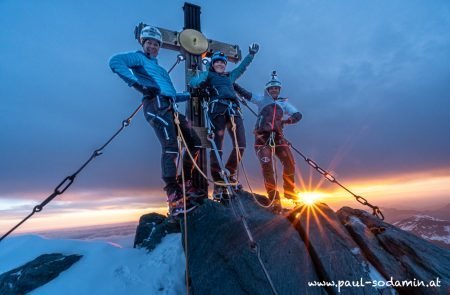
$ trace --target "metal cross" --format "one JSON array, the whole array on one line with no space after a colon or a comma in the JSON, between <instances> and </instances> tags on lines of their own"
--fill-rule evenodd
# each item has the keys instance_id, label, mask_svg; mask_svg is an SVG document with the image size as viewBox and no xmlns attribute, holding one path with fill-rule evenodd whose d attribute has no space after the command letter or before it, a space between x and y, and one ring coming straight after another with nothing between
<instances>
[{"instance_id":1,"label":"metal cross","mask_svg":"<svg viewBox=\"0 0 450 295\"><path fill-rule=\"evenodd\" d=\"M192 98L187 105L186 110L186 115L198 133L207 134L200 131L206 127L206 123L204 119L203 110L201 106L201 98L195 96L193 92L189 89L188 84L195 72L202 69L202 55L195 55L188 52L181 46L179 39L180 32L170 30L158 27L162 34L163 43L162 48L181 52L185 58L185 80L187 90L191 92ZM206 53L212 53L216 51L221 51L227 57L230 62L237 63L241 58L241 52L238 45L229 44L207 38L208 44L208 48ZM183 7L184 13L184 30L191 29L201 32L200 20L201 8L200 6L185 2ZM206 172L208 167L207 162L206 146L202 145L197 163L202 170ZM208 182L196 171L194 171L192 180L196 186L207 191ZM200 134L201 138L204 135Z\"/></svg>"}]
</instances>

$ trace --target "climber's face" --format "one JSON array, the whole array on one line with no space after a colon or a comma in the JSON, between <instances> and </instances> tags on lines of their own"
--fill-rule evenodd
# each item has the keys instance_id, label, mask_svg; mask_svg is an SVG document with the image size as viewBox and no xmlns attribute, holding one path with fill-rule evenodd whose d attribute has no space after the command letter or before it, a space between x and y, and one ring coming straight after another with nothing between
<instances>
[{"instance_id":1,"label":"climber's face","mask_svg":"<svg viewBox=\"0 0 450 295\"><path fill-rule=\"evenodd\" d=\"M280 93L281 88L277 86L270 86L272 87L268 87L267 90L268 92L274 100L277 99Z\"/></svg>"},{"instance_id":2,"label":"climber's face","mask_svg":"<svg viewBox=\"0 0 450 295\"><path fill-rule=\"evenodd\" d=\"M224 73L224 72L226 68L226 63L224 61L220 60L216 60L213 64L212 66L215 72L220 74Z\"/></svg>"},{"instance_id":3,"label":"climber's face","mask_svg":"<svg viewBox=\"0 0 450 295\"><path fill-rule=\"evenodd\" d=\"M142 46L143 46L143 50L146 55L154 58L158 55L160 48L160 43L157 41L153 39L147 39Z\"/></svg>"}]
</instances>

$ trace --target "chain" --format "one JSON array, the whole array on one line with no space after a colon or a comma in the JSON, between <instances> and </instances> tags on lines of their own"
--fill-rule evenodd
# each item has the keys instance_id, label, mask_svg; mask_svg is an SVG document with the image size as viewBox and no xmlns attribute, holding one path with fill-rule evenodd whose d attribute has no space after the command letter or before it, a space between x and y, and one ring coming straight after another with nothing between
<instances>
[{"instance_id":1,"label":"chain","mask_svg":"<svg viewBox=\"0 0 450 295\"><path fill-rule=\"evenodd\" d=\"M322 168L314 161L306 156L296 148L286 139L285 139L288 146L301 156L309 165L322 175L329 181L336 184L352 195L356 200L356 201L365 206L369 207L373 210L372 214L378 218L384 221L384 216L379 207L371 204L363 197L355 194L339 182L333 175ZM244 99L239 100L256 116L258 116L256 112L246 103Z\"/></svg>"},{"instance_id":2,"label":"chain","mask_svg":"<svg viewBox=\"0 0 450 295\"><path fill-rule=\"evenodd\" d=\"M46 205L59 195L63 194L73 183L78 174L94 159L99 156L102 155L103 151L109 144L124 128L129 126L133 117L135 116L138 111L143 107L141 103L132 114L126 119L122 121L122 125L104 145L94 151L87 161L73 174L67 177L55 188L53 193L48 197L40 204L34 207L31 213L15 226L0 238L0 242L10 234L32 216L36 213L41 212Z\"/></svg>"},{"instance_id":3,"label":"chain","mask_svg":"<svg viewBox=\"0 0 450 295\"><path fill-rule=\"evenodd\" d=\"M71 175L66 177L54 190L54 192L41 203L33 208L32 212L16 225L0 238L0 242L31 217L36 213L41 212L46 205L59 195L63 194L73 183L78 174L94 159L102 154L104 149L109 145L122 130L130 125L133 118L139 111L143 107L143 103L141 103L128 118L124 119L120 128L114 133L112 137L107 140L102 146L94 151L90 157L75 173ZM169 73L173 70L176 65L185 60L183 55L179 54L176 61L173 65L168 72Z\"/></svg>"},{"instance_id":4,"label":"chain","mask_svg":"<svg viewBox=\"0 0 450 295\"><path fill-rule=\"evenodd\" d=\"M336 184L352 195L356 200L356 201L365 206L369 207L373 210L372 214L378 218L384 221L384 216L379 207L371 204L364 197L357 195L350 190L339 182L333 175L324 169L319 166L316 162L306 156L296 148L286 139L286 143L306 161L308 165L309 165L322 175L329 181Z\"/></svg>"},{"instance_id":5,"label":"chain","mask_svg":"<svg viewBox=\"0 0 450 295\"><path fill-rule=\"evenodd\" d=\"M187 204L186 191L185 176L184 165L181 165L182 188L183 197L184 221L184 238L185 260L186 265L185 274L186 294L189 295L189 260L188 241L188 237L187 214L187 207L186 209ZM181 159L182 151L182 142L180 130L177 137L178 148L179 154ZM179 126L178 112L174 112L174 120L178 122L177 125Z\"/></svg>"}]
</instances>

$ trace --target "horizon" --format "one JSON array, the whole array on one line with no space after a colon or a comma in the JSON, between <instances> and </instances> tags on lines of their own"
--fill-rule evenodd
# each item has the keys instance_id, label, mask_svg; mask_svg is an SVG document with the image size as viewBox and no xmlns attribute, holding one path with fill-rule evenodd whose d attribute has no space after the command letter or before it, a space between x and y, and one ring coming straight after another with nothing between
<instances>
[{"instance_id":1,"label":"horizon","mask_svg":"<svg viewBox=\"0 0 450 295\"><path fill-rule=\"evenodd\" d=\"M393 3L386 0L374 3L367 1L331 2L327 1L247 2L232 0L228 5L240 8L223 15L227 19L233 14L233 26L224 26L217 15L222 5L206 1L195 1L201 8L201 30L208 38L238 45L245 56L249 43L259 42L261 50L238 83L255 93L260 93L272 70L276 70L283 84L282 95L288 97L304 116L298 124L286 127L286 135L295 146L329 172L342 184L376 206L427 210L448 205L450 198L450 123L449 110L450 76L450 3L443 1L426 3L403 0ZM66 176L72 174L120 125L121 120L127 117L140 103L140 96L109 70L108 59L117 52L140 50L133 36L133 29L140 21L180 32L183 26L183 1L178 0L165 3L133 0L125 7L120 1L110 1L107 6L82 0L76 3L44 1L37 3L7 0L0 3L0 54L4 59L0 74L0 88L3 98L0 107L4 115L0 117L2 145L0 156L0 233L9 230L41 203ZM80 225L138 220L139 216L152 210L166 213L165 195L162 189L159 162L161 149L151 129L140 112L129 127L95 160L78 176L72 187L25 223L18 231ZM302 194L315 194L333 208L345 206L360 208L352 196L322 177L294 153L296 159L298 191ZM252 189L259 194L263 192L262 174L253 149L253 115L244 108L247 148L243 157ZM179 65L171 75L177 91L184 91L184 65ZM160 64L168 70L178 53L162 49L158 57ZM227 136L224 147L229 151L230 141ZM245 178L241 176L241 184L248 190ZM227 70L236 67L230 63Z\"/></svg>"}]
</instances>

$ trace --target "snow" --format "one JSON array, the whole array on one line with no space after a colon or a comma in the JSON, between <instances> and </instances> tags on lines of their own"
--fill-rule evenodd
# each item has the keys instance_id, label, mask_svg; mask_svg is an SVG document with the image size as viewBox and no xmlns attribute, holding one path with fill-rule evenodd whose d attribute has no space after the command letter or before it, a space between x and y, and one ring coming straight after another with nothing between
<instances>
[{"instance_id":1,"label":"snow","mask_svg":"<svg viewBox=\"0 0 450 295\"><path fill-rule=\"evenodd\" d=\"M376 268L370 263L369 264L369 276L373 281L382 282L387 282L386 280ZM398 294L393 288L390 288L378 286L375 288L383 290L381 293L383 294L387 294L389 293L384 293L384 290L388 290L386 291L393 295Z\"/></svg>"},{"instance_id":2,"label":"snow","mask_svg":"<svg viewBox=\"0 0 450 295\"><path fill-rule=\"evenodd\" d=\"M361 249L358 247L354 247L356 248L352 248L350 251L355 255L360 255L361 253Z\"/></svg>"},{"instance_id":3,"label":"snow","mask_svg":"<svg viewBox=\"0 0 450 295\"><path fill-rule=\"evenodd\" d=\"M365 228L366 226L360 219L354 216L350 216L349 219L349 224L356 227L357 226Z\"/></svg>"},{"instance_id":4,"label":"snow","mask_svg":"<svg viewBox=\"0 0 450 295\"><path fill-rule=\"evenodd\" d=\"M65 255L76 254L84 255L81 259L52 281L29 293L47 295L60 294L64 289L64 295L77 294L179 294L186 293L184 277L185 271L185 258L182 246L180 234L169 234L163 240L159 246L148 254L146 250L123 247L113 243L91 240L87 241L63 239L50 239L35 235L28 235L16 236L5 239L0 245L0 274L20 266L34 259L42 254L61 253Z\"/></svg>"},{"instance_id":5,"label":"snow","mask_svg":"<svg viewBox=\"0 0 450 295\"><path fill-rule=\"evenodd\" d=\"M437 218L427 215L421 214L419 214L414 217L416 217L415 220L418 221L425 219L425 220L438 221L445 221L445 220Z\"/></svg>"},{"instance_id":6,"label":"snow","mask_svg":"<svg viewBox=\"0 0 450 295\"><path fill-rule=\"evenodd\" d=\"M446 244L450 244L450 232L449 235L445 236L436 235L432 235L422 234L422 238L429 240L440 241L445 243ZM448 230L447 232L449 232Z\"/></svg>"},{"instance_id":7,"label":"snow","mask_svg":"<svg viewBox=\"0 0 450 295\"><path fill-rule=\"evenodd\" d=\"M407 223L403 225L400 226L400 229L407 231L413 231L416 227L417 226L414 222L411 222Z\"/></svg>"},{"instance_id":8,"label":"snow","mask_svg":"<svg viewBox=\"0 0 450 295\"><path fill-rule=\"evenodd\" d=\"M435 241L442 242L446 244L450 244L450 226L444 224L449 224L449 221L443 220L429 216L425 215L417 215L410 218L395 223L393 224L397 226L403 230L411 232L429 241Z\"/></svg>"}]
</instances>

